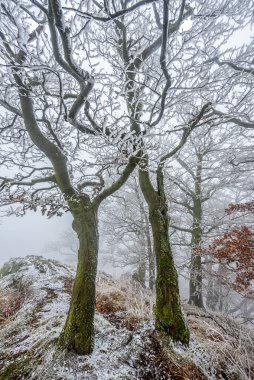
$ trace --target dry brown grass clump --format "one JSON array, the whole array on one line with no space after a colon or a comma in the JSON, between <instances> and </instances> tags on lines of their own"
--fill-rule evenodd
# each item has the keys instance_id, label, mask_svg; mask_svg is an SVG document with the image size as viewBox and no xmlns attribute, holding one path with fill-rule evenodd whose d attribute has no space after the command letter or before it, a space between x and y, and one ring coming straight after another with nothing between
<instances>
[{"instance_id":1,"label":"dry brown grass clump","mask_svg":"<svg viewBox=\"0 0 254 380\"><path fill-rule=\"evenodd\" d=\"M140 322L140 318L138 318L133 315L128 313L127 310L128 298L126 294L121 291L114 290L106 294L99 292L97 292L96 301L96 310L102 314L103 314L106 319L113 324L118 328L126 328L131 331L136 330Z\"/></svg>"},{"instance_id":2,"label":"dry brown grass clump","mask_svg":"<svg viewBox=\"0 0 254 380\"><path fill-rule=\"evenodd\" d=\"M142 288L140 285L130 281L125 283L116 281L113 281L111 277L104 275L99 275L97 281L96 304L96 308L98 312L102 313L104 317L118 328L122 328L124 327L131 331L135 331L142 322L151 318L153 310L153 296L149 294L148 290Z\"/></svg>"},{"instance_id":3,"label":"dry brown grass clump","mask_svg":"<svg viewBox=\"0 0 254 380\"><path fill-rule=\"evenodd\" d=\"M17 313L17 312L21 307L25 299L25 294L24 290L20 289L21 290L12 290L0 289L0 324L5 322L6 320L12 316Z\"/></svg>"},{"instance_id":4,"label":"dry brown grass clump","mask_svg":"<svg viewBox=\"0 0 254 380\"><path fill-rule=\"evenodd\" d=\"M114 290L106 294L101 293L103 292L97 292L96 301L96 307L97 311L103 314L106 314L119 312L126 311L126 302L127 298L125 294L120 291Z\"/></svg>"}]
</instances>

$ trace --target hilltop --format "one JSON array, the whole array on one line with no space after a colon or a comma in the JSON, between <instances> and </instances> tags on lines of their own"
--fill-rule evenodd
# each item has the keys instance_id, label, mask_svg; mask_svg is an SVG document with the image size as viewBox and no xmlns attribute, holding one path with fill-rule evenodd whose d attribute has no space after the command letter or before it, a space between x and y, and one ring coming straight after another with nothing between
<instances>
[{"instance_id":1,"label":"hilltop","mask_svg":"<svg viewBox=\"0 0 254 380\"><path fill-rule=\"evenodd\" d=\"M84 357L62 351L57 344L57 339L61 331L67 314L74 274L73 269L56 261L37 256L29 256L10 260L0 269L0 380L36 379L41 380L138 380L201 380L210 379L249 380L254 379L254 331L239 325L234 321L218 314L183 305L191 332L191 339L189 348L174 344L154 331L152 314L154 297L151 293L130 281L117 281L103 273L99 273L97 281L97 296L95 325L96 331L94 353L88 357Z\"/></svg>"}]
</instances>

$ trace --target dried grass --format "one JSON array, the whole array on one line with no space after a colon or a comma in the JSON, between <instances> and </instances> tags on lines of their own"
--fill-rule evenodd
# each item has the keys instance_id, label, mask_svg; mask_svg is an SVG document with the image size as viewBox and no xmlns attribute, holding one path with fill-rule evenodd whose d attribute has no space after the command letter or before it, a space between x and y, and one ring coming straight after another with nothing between
<instances>
[{"instance_id":1,"label":"dried grass","mask_svg":"<svg viewBox=\"0 0 254 380\"><path fill-rule=\"evenodd\" d=\"M9 318L18 312L18 311L21 307L26 297L26 293L23 289L17 290L12 290L0 289L0 324L3 323Z\"/></svg>"}]
</instances>

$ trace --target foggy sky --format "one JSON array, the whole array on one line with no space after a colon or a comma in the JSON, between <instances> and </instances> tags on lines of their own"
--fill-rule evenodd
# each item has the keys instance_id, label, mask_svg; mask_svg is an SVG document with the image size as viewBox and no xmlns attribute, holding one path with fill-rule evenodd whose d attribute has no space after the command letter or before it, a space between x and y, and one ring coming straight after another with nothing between
<instances>
[{"instance_id":1,"label":"foggy sky","mask_svg":"<svg viewBox=\"0 0 254 380\"><path fill-rule=\"evenodd\" d=\"M66 214L61 217L55 217L48 219L39 212L30 211L25 216L21 217L9 216L11 217L4 217L0 219L0 267L6 261L13 257L32 255L50 255L50 252L45 251L49 245L59 240L61 233L71 228L72 218L70 213ZM52 258L57 258L55 254Z\"/></svg>"},{"instance_id":2,"label":"foggy sky","mask_svg":"<svg viewBox=\"0 0 254 380\"><path fill-rule=\"evenodd\" d=\"M50 219L44 216L38 211L37 212L29 211L24 217L17 217L13 216L0 218L0 267L8 260L15 257L23 257L29 255L41 255L51 259L59 260L64 262L70 264L68 257L62 255L54 250L53 246L60 242L62 237L65 232L71 230L72 222L72 217L70 213L66 213L61 217L53 217ZM105 262L105 258L103 255L103 241L100 241L100 245L98 263L98 270L108 273L117 278L122 274L128 270L126 269L113 267L111 263Z\"/></svg>"}]
</instances>

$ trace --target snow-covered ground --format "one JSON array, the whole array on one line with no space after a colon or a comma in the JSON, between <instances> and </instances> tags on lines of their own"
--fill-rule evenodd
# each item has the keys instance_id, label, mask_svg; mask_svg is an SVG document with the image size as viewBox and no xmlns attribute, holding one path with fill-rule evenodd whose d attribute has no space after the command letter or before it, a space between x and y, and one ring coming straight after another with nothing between
<instances>
[{"instance_id":1,"label":"snow-covered ground","mask_svg":"<svg viewBox=\"0 0 254 380\"><path fill-rule=\"evenodd\" d=\"M249 380L253 379L254 357L254 331L239 326L234 322L220 315L213 314L184 305L191 332L190 348L173 344L153 331L152 308L154 297L149 292L129 283L116 282L110 276L99 274L97 284L97 310L95 320L95 346L92 356L80 356L60 350L57 344L57 339L62 329L67 314L72 280L74 276L74 270L58 262L35 256L10 260L0 271L0 380L32 379L47 380L130 380L138 379L149 380L175 379L180 380L218 379Z\"/></svg>"}]
</instances>

